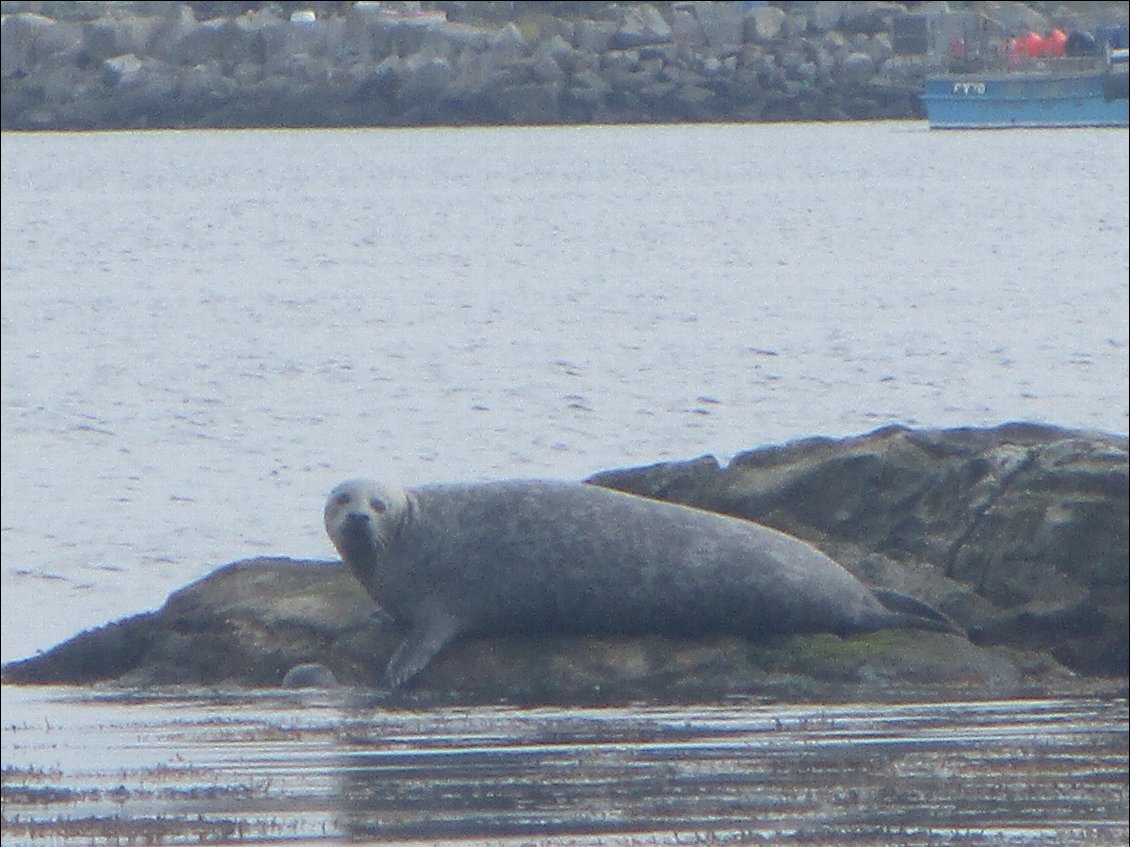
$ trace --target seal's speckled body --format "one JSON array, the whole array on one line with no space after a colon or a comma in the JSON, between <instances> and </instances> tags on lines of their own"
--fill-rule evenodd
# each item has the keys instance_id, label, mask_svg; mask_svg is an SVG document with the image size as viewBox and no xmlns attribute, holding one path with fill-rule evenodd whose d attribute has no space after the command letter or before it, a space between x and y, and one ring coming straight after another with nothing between
<instances>
[{"instance_id":1,"label":"seal's speckled body","mask_svg":"<svg viewBox=\"0 0 1130 847\"><path fill-rule=\"evenodd\" d=\"M805 632L860 633L896 626L955 631L945 617L916 601L888 594L878 596L834 561L798 538L748 521L580 483L527 480L394 488L361 479L341 483L329 496L325 513L326 530L350 569L379 605L411 630L388 666L388 682L396 687L416 675L439 650L458 636L510 632L642 633L695 634L721 632L750 636Z\"/></svg>"}]
</instances>

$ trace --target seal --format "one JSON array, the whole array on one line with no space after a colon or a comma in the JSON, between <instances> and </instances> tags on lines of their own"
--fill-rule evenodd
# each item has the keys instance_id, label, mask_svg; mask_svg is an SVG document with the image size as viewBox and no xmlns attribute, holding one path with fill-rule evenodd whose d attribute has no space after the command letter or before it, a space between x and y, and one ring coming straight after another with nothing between
<instances>
[{"instance_id":1,"label":"seal","mask_svg":"<svg viewBox=\"0 0 1130 847\"><path fill-rule=\"evenodd\" d=\"M385 682L393 688L409 682L443 648L457 638L497 633L680 634L732 633L754 638L777 634L827 632L844 635L904 627L960 633L945 616L911 597L871 590L836 562L800 539L749 521L578 482L528 480L428 485L406 489L364 480L347 480L330 492L324 514L327 533L355 577L381 608L409 630L387 665Z\"/></svg>"}]
</instances>

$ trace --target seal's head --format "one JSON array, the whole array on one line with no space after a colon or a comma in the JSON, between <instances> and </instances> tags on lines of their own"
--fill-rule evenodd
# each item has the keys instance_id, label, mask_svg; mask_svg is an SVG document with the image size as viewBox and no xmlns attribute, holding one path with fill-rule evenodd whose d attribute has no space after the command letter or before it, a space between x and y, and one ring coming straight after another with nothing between
<instances>
[{"instance_id":1,"label":"seal's head","mask_svg":"<svg viewBox=\"0 0 1130 847\"><path fill-rule=\"evenodd\" d=\"M328 498L324 513L324 520L327 533L348 566L360 575L371 570L375 564L375 559L382 556L395 536L409 509L407 493L403 489L366 480L355 479L343 482L333 489Z\"/></svg>"}]
</instances>

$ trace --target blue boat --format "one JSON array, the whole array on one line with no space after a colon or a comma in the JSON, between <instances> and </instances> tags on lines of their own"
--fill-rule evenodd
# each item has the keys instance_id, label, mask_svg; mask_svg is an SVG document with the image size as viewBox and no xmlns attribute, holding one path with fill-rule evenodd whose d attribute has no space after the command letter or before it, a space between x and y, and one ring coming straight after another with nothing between
<instances>
[{"instance_id":1,"label":"blue boat","mask_svg":"<svg viewBox=\"0 0 1130 847\"><path fill-rule=\"evenodd\" d=\"M1068 34L1058 29L1044 36L1034 32L1010 38L986 18L971 12L946 12L935 14L908 14L895 23L895 53L918 56L935 71L926 75L922 100L931 129L976 129L1026 127L1128 127L1127 25L1103 27L1092 33L1077 31Z\"/></svg>"},{"instance_id":2,"label":"blue boat","mask_svg":"<svg viewBox=\"0 0 1130 847\"><path fill-rule=\"evenodd\" d=\"M951 74L927 77L922 98L930 127L940 129L1006 128L1017 127L1128 127L1127 67L1123 60L1121 73L1113 62L1105 67L1073 71L1063 66L1036 70Z\"/></svg>"}]
</instances>

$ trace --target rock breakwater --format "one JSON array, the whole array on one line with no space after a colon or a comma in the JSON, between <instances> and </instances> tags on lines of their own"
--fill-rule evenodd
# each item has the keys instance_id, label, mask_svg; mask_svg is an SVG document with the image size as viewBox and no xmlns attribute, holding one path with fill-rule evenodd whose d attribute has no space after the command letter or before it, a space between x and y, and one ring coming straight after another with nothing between
<instances>
[{"instance_id":1,"label":"rock breakwater","mask_svg":"<svg viewBox=\"0 0 1130 847\"><path fill-rule=\"evenodd\" d=\"M7 2L3 4L3 128L24 130L184 127L284 127L871 119L920 117L919 91L931 61L922 55L895 55L892 22L906 13L906 4L889 2L821 2L772 5L712 2L602 4L472 3L311 3L307 4ZM1024 7L1027 27L1049 20L1024 4L996 3L986 7ZM1000 9L998 16L1015 18L1019 12Z\"/></svg>"}]
</instances>

